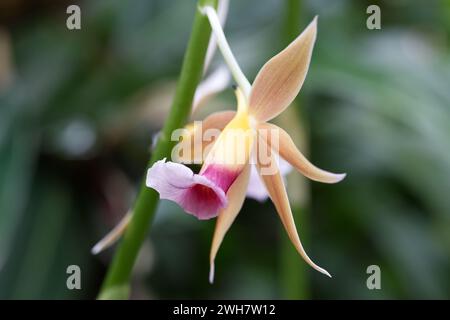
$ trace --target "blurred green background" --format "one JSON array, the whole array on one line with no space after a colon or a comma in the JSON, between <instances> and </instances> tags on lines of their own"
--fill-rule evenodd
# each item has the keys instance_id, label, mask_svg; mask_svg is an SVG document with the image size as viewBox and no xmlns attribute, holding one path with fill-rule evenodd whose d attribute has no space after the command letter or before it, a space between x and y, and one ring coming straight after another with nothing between
<instances>
[{"instance_id":1,"label":"blurred green background","mask_svg":"<svg viewBox=\"0 0 450 320\"><path fill-rule=\"evenodd\" d=\"M142 249L133 275L132 298L274 298L449 299L450 291L450 1L410 1L310 0L300 3L301 31L315 15L319 15L319 31L310 71L300 95L298 126L303 128L312 162L327 170L348 173L347 179L338 185L303 184L302 214L297 215L298 230L311 257L334 275L331 280L309 268L290 245L270 201L261 204L249 199L227 236L216 260L216 283L208 284L208 256L214 221L201 222L183 213L175 204L162 201L148 238ZM114 249L92 257L89 248L119 221L132 202L150 154L152 136L160 129L171 100L196 7L195 0L159 0L37 1L1 0L0 5L0 299L95 299ZM284 0L231 0L225 32L244 71L252 80L263 63L283 47L283 33L287 15ZM75 3L81 5L82 30L70 31L66 28L66 6ZM372 3L381 6L382 30L366 29L366 7ZM66 289L67 265L78 264L82 271L82 291ZM374 264L381 267L381 290L366 289L367 267ZM215 108L234 108L234 99L231 88L218 96L204 114ZM223 61L217 53L212 66ZM290 194L300 190L290 184Z\"/></svg>"}]
</instances>

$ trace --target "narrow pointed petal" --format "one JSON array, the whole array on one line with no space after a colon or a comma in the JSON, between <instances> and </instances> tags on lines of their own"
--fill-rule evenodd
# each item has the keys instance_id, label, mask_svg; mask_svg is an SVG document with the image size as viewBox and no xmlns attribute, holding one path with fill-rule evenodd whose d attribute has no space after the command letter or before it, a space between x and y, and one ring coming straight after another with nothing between
<instances>
[{"instance_id":1,"label":"narrow pointed petal","mask_svg":"<svg viewBox=\"0 0 450 320\"><path fill-rule=\"evenodd\" d=\"M210 283L213 283L214 277L214 261L220 246L226 233L229 229L242 207L244 200L245 200L246 190L249 180L251 166L247 165L246 167L235 181L227 192L228 206L219 212L213 237L210 255L210 272L209 279Z\"/></svg>"},{"instance_id":2,"label":"narrow pointed petal","mask_svg":"<svg viewBox=\"0 0 450 320\"><path fill-rule=\"evenodd\" d=\"M263 174L262 166L259 162L257 166L271 199L274 204L276 209L292 243L298 252L307 263L316 270L330 277L332 276L324 269L316 265L309 257L305 251L298 235L286 191L279 169L274 175ZM276 161L275 160L272 155L272 161Z\"/></svg>"},{"instance_id":3,"label":"narrow pointed petal","mask_svg":"<svg viewBox=\"0 0 450 320\"><path fill-rule=\"evenodd\" d=\"M282 157L306 177L312 180L324 183L338 183L346 177L346 173L338 174L328 172L317 167L307 160L305 156L298 150L288 133L278 126L268 123L262 123L258 125L258 130L262 130L266 131L269 138L267 141L268 145L272 147ZM274 132L276 129L277 134L272 136L277 136L279 140L278 143L272 141L270 132Z\"/></svg>"},{"instance_id":4,"label":"narrow pointed petal","mask_svg":"<svg viewBox=\"0 0 450 320\"><path fill-rule=\"evenodd\" d=\"M247 191L246 197L251 198L260 202L266 201L269 197L267 190L261 178L255 165L251 165L251 171ZM279 158L279 163L278 161L280 172L284 180L287 174L292 170L292 166L282 158Z\"/></svg>"},{"instance_id":5,"label":"narrow pointed petal","mask_svg":"<svg viewBox=\"0 0 450 320\"><path fill-rule=\"evenodd\" d=\"M288 107L297 95L301 88L305 79L310 63L312 52L316 37L317 23L317 16L302 33L290 44L282 51L267 62L258 73L253 84L249 100L249 111L258 121L267 121L275 117Z\"/></svg>"},{"instance_id":6,"label":"narrow pointed petal","mask_svg":"<svg viewBox=\"0 0 450 320\"><path fill-rule=\"evenodd\" d=\"M96 255L108 248L118 241L123 234L127 227L131 219L132 215L131 209L112 230L106 235L91 249L91 254Z\"/></svg>"},{"instance_id":7,"label":"narrow pointed petal","mask_svg":"<svg viewBox=\"0 0 450 320\"><path fill-rule=\"evenodd\" d=\"M148 171L147 176L146 185L154 189L160 194L160 198L170 200L175 202L183 208L186 212L191 214L202 220L212 218L217 216L218 211L227 205L227 201L225 192L220 185L225 183L230 179L225 171L222 175L214 175L217 181L213 181L207 177L198 174L194 174L191 169L179 163L167 162L163 159L155 163ZM235 175L233 172L229 174ZM224 182L220 180L228 180Z\"/></svg>"}]
</instances>

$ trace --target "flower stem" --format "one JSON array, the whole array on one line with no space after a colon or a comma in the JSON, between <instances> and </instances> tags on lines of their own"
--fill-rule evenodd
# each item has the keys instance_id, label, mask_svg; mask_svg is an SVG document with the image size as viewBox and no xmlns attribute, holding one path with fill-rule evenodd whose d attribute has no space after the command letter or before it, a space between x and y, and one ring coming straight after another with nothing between
<instances>
[{"instance_id":1,"label":"flower stem","mask_svg":"<svg viewBox=\"0 0 450 320\"><path fill-rule=\"evenodd\" d=\"M157 144L148 164L149 168L156 161L165 157L169 157L175 143L170 139L172 131L185 125L191 110L192 102L196 88L202 76L203 66L211 30L207 18L197 10L194 20L192 30L182 66L180 75L171 109L163 128ZM159 197L156 191L147 187L142 182L133 210L133 215L121 242L110 266L98 297L100 299L126 299L129 295L129 284L132 270L140 248L147 235L149 227L155 212ZM217 0L199 0L198 6L217 6Z\"/></svg>"},{"instance_id":2,"label":"flower stem","mask_svg":"<svg viewBox=\"0 0 450 320\"><path fill-rule=\"evenodd\" d=\"M201 8L202 12L207 15L214 35L216 39L218 46L230 70L230 71L238 85L241 89L248 101L251 89L251 85L250 83L242 71L233 54L224 34L220 21L218 17L215 9L210 6L206 6Z\"/></svg>"},{"instance_id":3,"label":"flower stem","mask_svg":"<svg viewBox=\"0 0 450 320\"><path fill-rule=\"evenodd\" d=\"M286 299L305 299L310 298L308 271L308 265L300 263L298 255L287 238L282 239L280 253L280 259L281 277L280 281L282 297ZM292 210L295 219L299 228L303 243L308 244L309 232L308 214L309 200L309 188L307 180L295 173L288 178L288 190L292 190L289 196L291 200ZM306 123L300 108L298 97L293 104L280 118L281 125L286 128L294 137L296 141L301 141L301 149L306 152L308 148L307 138L305 127ZM283 47L297 37L300 30L301 12L301 0L285 0L284 23L282 33L284 41ZM294 191L298 191L296 195Z\"/></svg>"}]
</instances>

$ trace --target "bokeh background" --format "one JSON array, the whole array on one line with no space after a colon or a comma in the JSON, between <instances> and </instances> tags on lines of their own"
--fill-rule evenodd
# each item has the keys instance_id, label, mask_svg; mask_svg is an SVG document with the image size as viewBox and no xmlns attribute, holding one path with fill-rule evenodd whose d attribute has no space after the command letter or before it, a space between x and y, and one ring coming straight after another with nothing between
<instances>
[{"instance_id":1,"label":"bokeh background","mask_svg":"<svg viewBox=\"0 0 450 320\"><path fill-rule=\"evenodd\" d=\"M289 243L270 200L262 204L249 199L226 238L216 261L216 283L208 284L208 256L214 221L198 221L171 203L162 201L133 273L132 299L203 298L448 299L450 294L450 1L416 1L304 0L300 6L300 32L315 15L319 15L319 31L309 74L298 100L286 118L277 120L298 133L298 142L316 165L331 171L348 173L346 180L336 186L305 182L297 172L290 175L288 186L301 238L313 259L334 274L331 280L307 267ZM120 220L132 202L150 154L152 137L161 128L173 94L196 5L195 0L155 0L37 1L1 0L0 5L0 299L94 299L115 249L93 256L89 249ZM287 0L231 0L225 31L243 70L251 80L264 62L286 44ZM66 6L75 3L81 6L82 30L70 31L66 28ZM66 289L67 265L78 264L82 271L82 291ZM382 30L366 29L366 7L377 3L381 8ZM235 106L231 88L214 99L202 112ZM367 267L375 264L381 268L381 290L366 289ZM217 53L212 67L223 61Z\"/></svg>"}]
</instances>

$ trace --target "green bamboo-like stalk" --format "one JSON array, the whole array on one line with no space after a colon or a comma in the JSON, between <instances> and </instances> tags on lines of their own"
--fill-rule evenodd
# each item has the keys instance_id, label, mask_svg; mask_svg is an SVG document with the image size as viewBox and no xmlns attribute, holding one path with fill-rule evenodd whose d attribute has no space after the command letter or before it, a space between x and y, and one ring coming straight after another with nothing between
<instances>
[{"instance_id":1,"label":"green bamboo-like stalk","mask_svg":"<svg viewBox=\"0 0 450 320\"><path fill-rule=\"evenodd\" d=\"M296 38L299 34L301 26L301 0L285 0L284 15L282 30L283 47L284 47Z\"/></svg>"},{"instance_id":2,"label":"green bamboo-like stalk","mask_svg":"<svg viewBox=\"0 0 450 320\"><path fill-rule=\"evenodd\" d=\"M211 31L208 20L197 10L195 16L191 34L183 62L180 75L171 109L163 128L157 144L148 164L149 168L156 161L166 157L170 158L171 151L175 143L170 138L173 131L184 126L190 114L192 102L196 88L202 76L204 61ZM130 289L129 284L132 270L140 248L147 235L149 227L154 216L159 198L157 192L145 186L143 181L134 206L132 218L110 266L98 297L100 299L128 299ZM197 5L201 6L210 5L216 8L218 0L199 0Z\"/></svg>"},{"instance_id":3,"label":"green bamboo-like stalk","mask_svg":"<svg viewBox=\"0 0 450 320\"><path fill-rule=\"evenodd\" d=\"M308 266L303 262L287 237L282 237L280 248L280 267L281 275L280 284L282 297L286 299L305 299L310 298L310 291L308 273ZM308 230L309 230L308 219L308 186L306 180L299 176L296 172L288 178L288 188L291 204L293 214L303 243L307 246ZM279 120L281 125L288 130L296 141L301 140L301 147L304 152L308 145L306 137L305 120L300 109L298 97L288 110L287 109ZM301 30L301 0L286 0L285 5L282 35L283 42L283 47L296 38Z\"/></svg>"}]
</instances>

